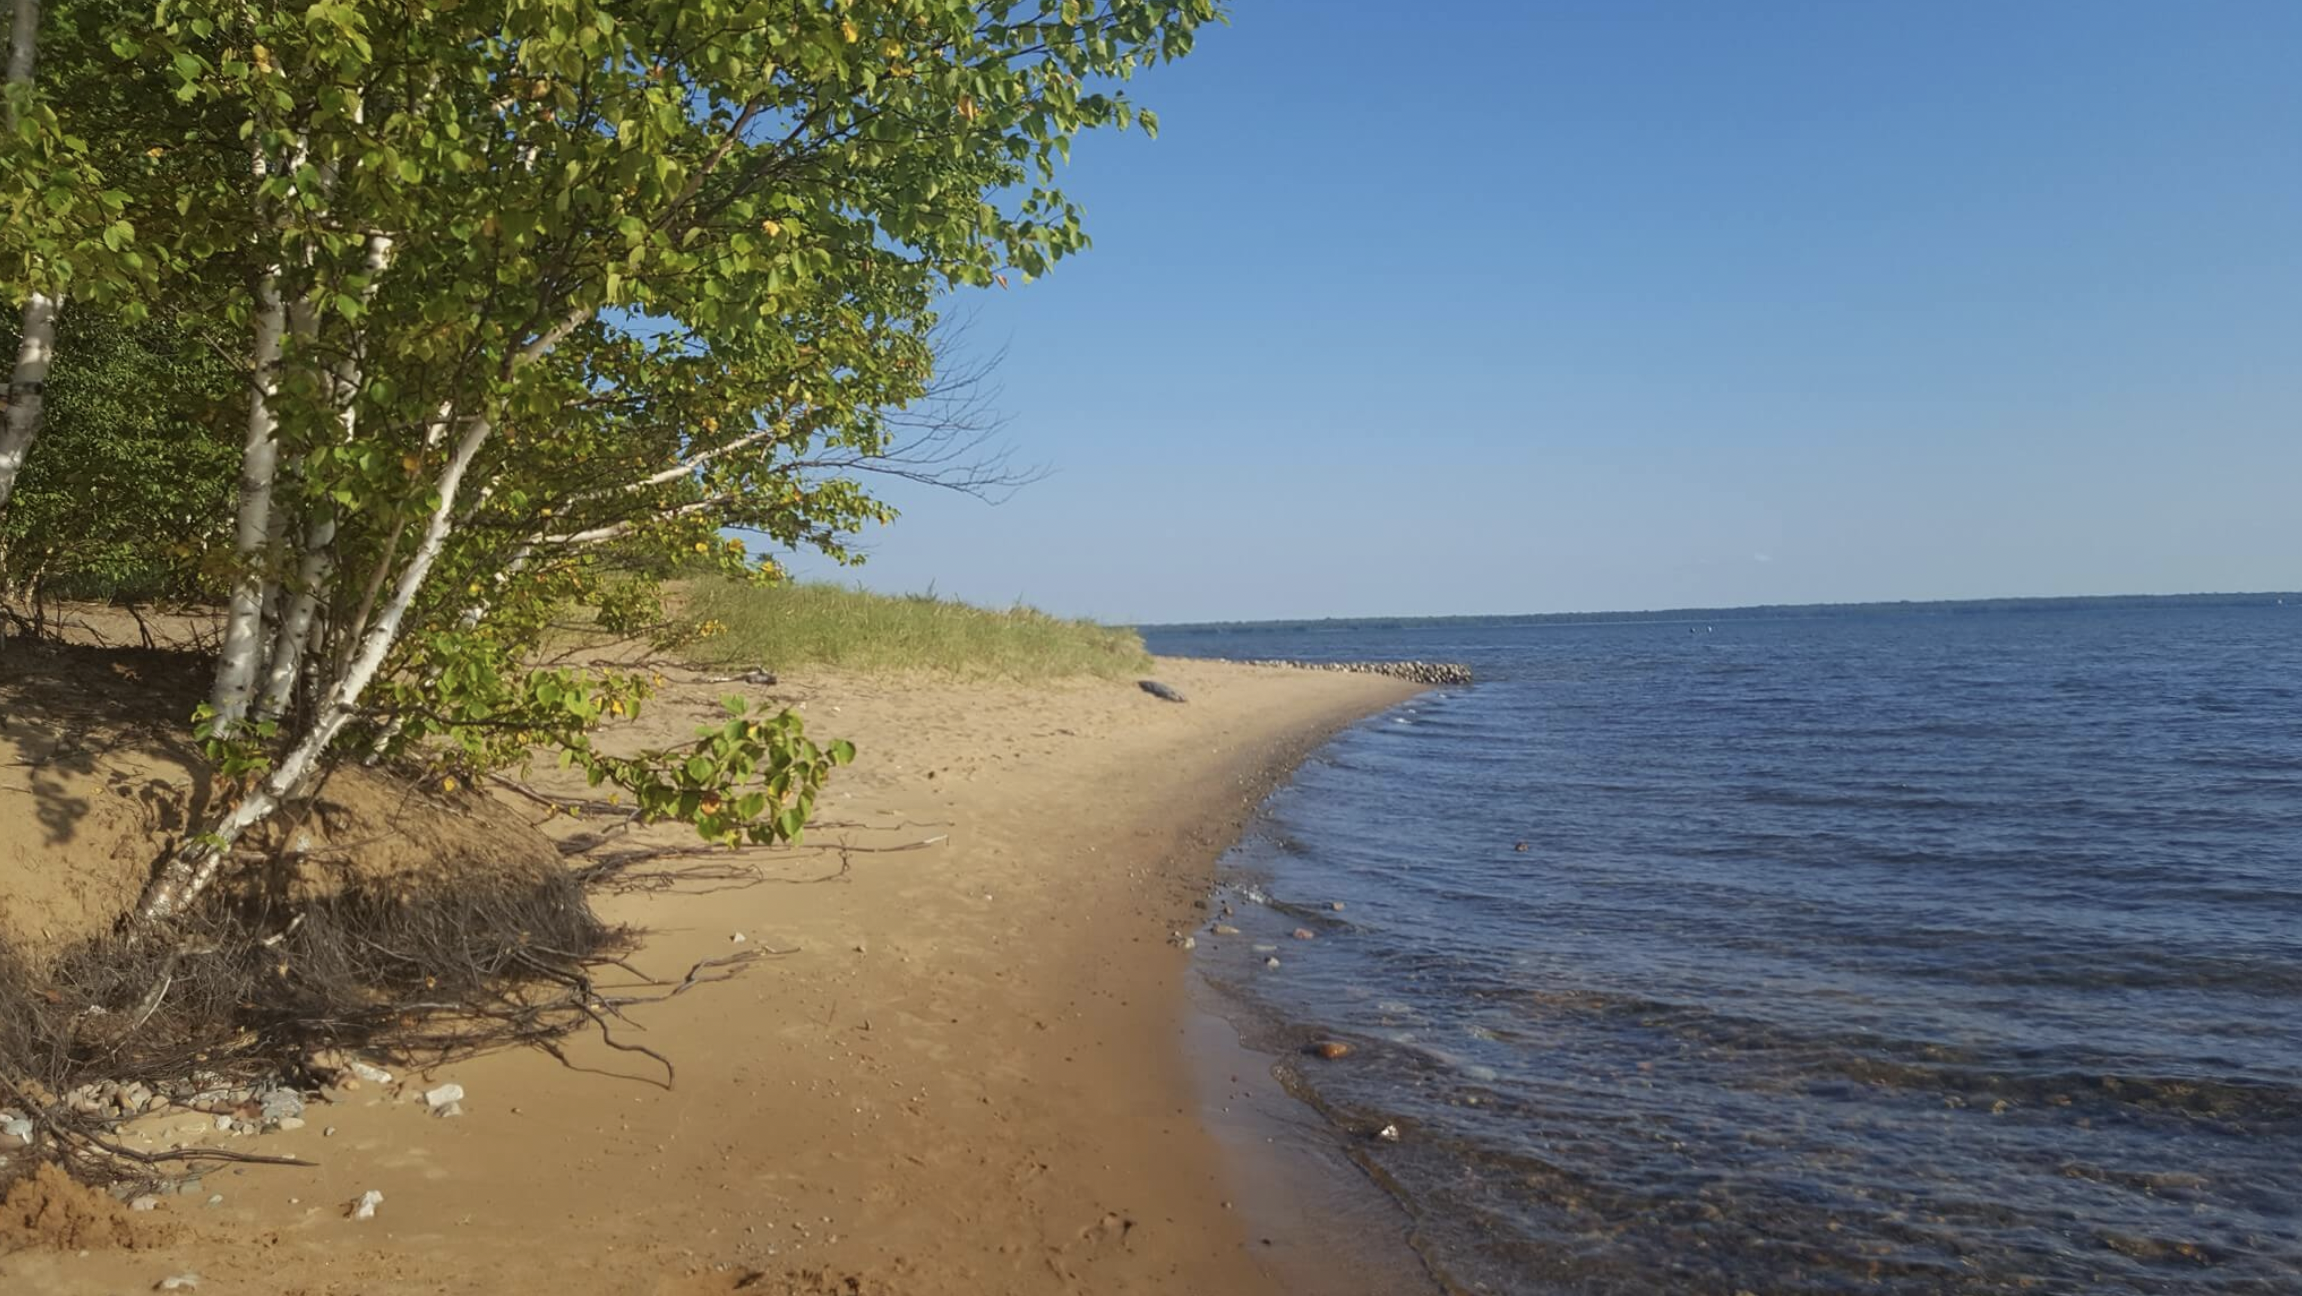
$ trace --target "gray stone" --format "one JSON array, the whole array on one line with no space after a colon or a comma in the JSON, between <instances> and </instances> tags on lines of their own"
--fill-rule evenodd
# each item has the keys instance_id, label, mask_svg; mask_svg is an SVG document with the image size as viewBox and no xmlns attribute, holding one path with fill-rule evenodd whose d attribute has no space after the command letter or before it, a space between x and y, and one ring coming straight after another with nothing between
<instances>
[{"instance_id":1,"label":"gray stone","mask_svg":"<svg viewBox=\"0 0 2302 1296\"><path fill-rule=\"evenodd\" d=\"M277 1088L262 1093L258 1098L263 1119L276 1122L288 1118L302 1117L306 1105L301 1094L290 1088Z\"/></svg>"}]
</instances>

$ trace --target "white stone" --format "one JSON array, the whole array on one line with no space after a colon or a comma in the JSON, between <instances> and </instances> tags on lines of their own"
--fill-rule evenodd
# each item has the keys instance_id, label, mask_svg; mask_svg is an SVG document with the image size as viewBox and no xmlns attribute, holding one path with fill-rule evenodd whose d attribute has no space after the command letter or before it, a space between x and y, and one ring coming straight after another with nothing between
<instances>
[{"instance_id":1,"label":"white stone","mask_svg":"<svg viewBox=\"0 0 2302 1296\"><path fill-rule=\"evenodd\" d=\"M354 1203L350 1218L361 1221L373 1219L377 1208L385 1198L380 1191L368 1190Z\"/></svg>"},{"instance_id":2,"label":"white stone","mask_svg":"<svg viewBox=\"0 0 2302 1296\"><path fill-rule=\"evenodd\" d=\"M155 1290L166 1291L197 1289L200 1285L200 1277L195 1273L187 1273L169 1276L162 1279L155 1285Z\"/></svg>"},{"instance_id":3,"label":"white stone","mask_svg":"<svg viewBox=\"0 0 2302 1296\"><path fill-rule=\"evenodd\" d=\"M393 1077L389 1072L362 1061L354 1060L349 1065L349 1069L355 1077L372 1084L387 1085L392 1083Z\"/></svg>"},{"instance_id":4,"label":"white stone","mask_svg":"<svg viewBox=\"0 0 2302 1296\"><path fill-rule=\"evenodd\" d=\"M137 1197L130 1202L130 1210L138 1212L147 1212L155 1210L159 1204L158 1197L148 1194Z\"/></svg>"},{"instance_id":5,"label":"white stone","mask_svg":"<svg viewBox=\"0 0 2302 1296\"><path fill-rule=\"evenodd\" d=\"M447 1083L430 1090L423 1095L427 1105L436 1111L451 1104L459 1103L465 1096L465 1092L461 1084Z\"/></svg>"}]
</instances>

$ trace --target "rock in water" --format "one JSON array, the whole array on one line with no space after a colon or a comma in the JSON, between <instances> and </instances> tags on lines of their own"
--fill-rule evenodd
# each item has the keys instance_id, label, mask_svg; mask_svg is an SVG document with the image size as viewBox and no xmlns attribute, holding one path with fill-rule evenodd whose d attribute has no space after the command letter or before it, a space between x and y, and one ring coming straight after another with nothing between
<instances>
[{"instance_id":1,"label":"rock in water","mask_svg":"<svg viewBox=\"0 0 2302 1296\"><path fill-rule=\"evenodd\" d=\"M1170 686L1155 680L1141 680L1138 686L1153 696L1170 702L1183 703L1188 701L1182 694Z\"/></svg>"},{"instance_id":2,"label":"rock in water","mask_svg":"<svg viewBox=\"0 0 2302 1296\"><path fill-rule=\"evenodd\" d=\"M1310 1051L1316 1056L1326 1060L1338 1060L1347 1056L1353 1051L1350 1045L1341 1041L1327 1040L1313 1045Z\"/></svg>"}]
</instances>

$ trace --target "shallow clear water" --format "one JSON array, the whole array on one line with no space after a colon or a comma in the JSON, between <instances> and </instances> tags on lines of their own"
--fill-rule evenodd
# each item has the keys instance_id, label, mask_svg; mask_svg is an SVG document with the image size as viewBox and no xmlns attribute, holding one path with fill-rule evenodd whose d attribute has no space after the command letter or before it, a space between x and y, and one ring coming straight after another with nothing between
<instances>
[{"instance_id":1,"label":"shallow clear water","mask_svg":"<svg viewBox=\"0 0 2302 1296\"><path fill-rule=\"evenodd\" d=\"M1462 659L1482 680L1360 725L1307 764L1228 863L1241 938L1206 941L1208 970L1284 1036L1334 1035L1357 1046L1347 1060L1294 1062L1305 1095L1356 1137L1395 1121L1398 1142L1361 1138L1358 1155L1410 1208L1418 1247L1458 1289L1505 1292L2302 1292L2302 607L2192 609L1149 636L1154 651L1187 656Z\"/></svg>"}]
</instances>

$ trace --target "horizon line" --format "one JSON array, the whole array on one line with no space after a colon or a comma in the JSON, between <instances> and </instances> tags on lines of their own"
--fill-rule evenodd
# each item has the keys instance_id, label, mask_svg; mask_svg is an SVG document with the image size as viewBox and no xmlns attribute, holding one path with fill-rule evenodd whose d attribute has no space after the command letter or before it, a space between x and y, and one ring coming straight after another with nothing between
<instances>
[{"instance_id":1,"label":"horizon line","mask_svg":"<svg viewBox=\"0 0 2302 1296\"><path fill-rule=\"evenodd\" d=\"M1883 612L2046 610L2158 604L2211 605L2294 599L2302 606L2302 591L2270 590L2180 593L2022 596L1880 600L1514 613L1384 614L1348 616L1314 616L1117 623L1139 631L1262 628L1329 625L1406 624L1422 625L1483 622L1671 621L1701 619L1754 619L1758 616L1843 615Z\"/></svg>"}]
</instances>

